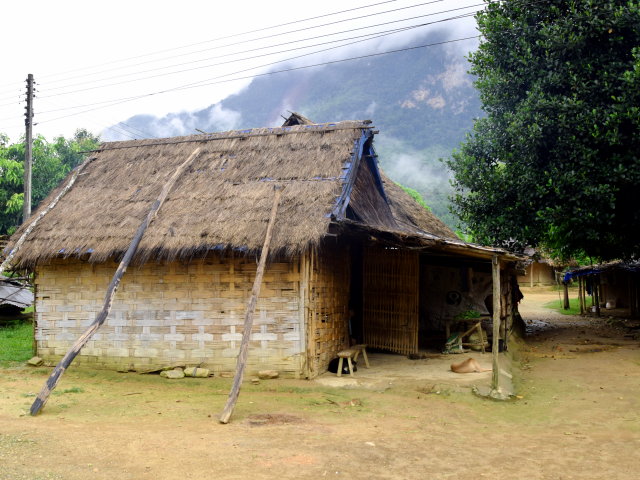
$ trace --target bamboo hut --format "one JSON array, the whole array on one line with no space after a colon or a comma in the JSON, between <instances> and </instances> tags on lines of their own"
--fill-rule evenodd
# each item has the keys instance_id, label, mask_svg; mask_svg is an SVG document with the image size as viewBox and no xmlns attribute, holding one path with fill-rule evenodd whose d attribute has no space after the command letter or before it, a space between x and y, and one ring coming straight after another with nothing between
<instances>
[{"instance_id":1,"label":"bamboo hut","mask_svg":"<svg viewBox=\"0 0 640 480\"><path fill-rule=\"evenodd\" d=\"M616 312L625 316L638 317L640 313L640 261L613 261L606 263L577 268L566 271L563 279L565 286L571 281L578 281L578 295L581 313L596 313L600 316L601 310L607 310L607 315ZM591 300L586 299L590 296Z\"/></svg>"},{"instance_id":2,"label":"bamboo hut","mask_svg":"<svg viewBox=\"0 0 640 480\"><path fill-rule=\"evenodd\" d=\"M465 308L490 313L491 259L498 257L502 271L501 316L505 321L504 338L516 310L514 257L505 251L464 243L444 224L380 172L373 146L374 130L368 120L315 124L291 120L284 126L170 138L104 143L95 151L71 188L34 228L13 260L13 266L35 270L37 351L44 360L57 361L97 315L110 279L132 236L162 187L175 170L198 147L200 151L177 182L145 234L118 291L106 322L82 350L75 363L116 369L147 370L167 365L204 365L216 372L233 371L242 335L242 323L272 205L274 186L282 187L267 266L255 314L247 370L274 369L287 376L312 378L323 372L337 352L355 340L383 350L405 354L415 353ZM9 252L29 222L14 234Z\"/></svg>"}]
</instances>

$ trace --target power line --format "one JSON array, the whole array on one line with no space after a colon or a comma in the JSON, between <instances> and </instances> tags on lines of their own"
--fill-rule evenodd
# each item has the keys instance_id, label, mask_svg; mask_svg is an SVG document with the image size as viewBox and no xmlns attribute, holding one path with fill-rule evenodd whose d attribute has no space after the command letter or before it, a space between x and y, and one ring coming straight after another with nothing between
<instances>
[{"instance_id":1,"label":"power line","mask_svg":"<svg viewBox=\"0 0 640 480\"><path fill-rule=\"evenodd\" d=\"M105 63L86 68L72 70L66 73L71 73L101 66L149 57L163 53L180 50L196 46L251 34L274 29L290 25L297 24L363 9L394 2L398 0L389 0L385 1L330 13L300 20L292 21L271 26L211 39L178 47L176 47ZM441 2L446 0L431 0L431 1L376 13L327 23L254 38L193 52L188 52L168 57L142 62L136 61L135 66L171 59L208 51L266 39L314 29L345 22L393 12L400 10ZM129 68L129 66L125 66L100 71L83 75L85 76L94 75L124 68ZM67 81L69 78L64 78L55 82ZM79 78L75 74L72 78Z\"/></svg>"},{"instance_id":2,"label":"power line","mask_svg":"<svg viewBox=\"0 0 640 480\"><path fill-rule=\"evenodd\" d=\"M134 127L123 122L112 122L111 126L103 124L105 122L100 122L84 114L84 118L85 118L95 125L100 127L102 129L108 129L106 128L115 129L119 129L120 133L133 139L141 137L146 138L156 138L155 136L148 133L136 127ZM44 100L44 102L59 106L61 106L55 102L50 100ZM114 126L115 123L120 123L118 124L122 126ZM46 113L45 111L40 113Z\"/></svg>"},{"instance_id":3,"label":"power line","mask_svg":"<svg viewBox=\"0 0 640 480\"><path fill-rule=\"evenodd\" d=\"M106 88L113 86L125 84L172 74L183 73L197 69L208 68L247 59L243 59L226 62L217 63L209 65L160 74L139 78L90 87L52 94L44 98L50 98L56 96L67 95L85 91ZM361 30L389 24L403 22L431 16L439 14L452 12L484 5L482 4L478 4L470 6L462 7L442 11L429 14L406 18L374 25L357 28L350 31ZM395 30L390 30L390 34L394 33L398 33L402 31L434 24L458 19L470 16L477 11L461 16L457 16L432 22L417 25L408 27L401 27ZM332 49L339 48L350 45L357 42L354 42L336 47L325 49L291 58L274 62L250 69L258 68L288 61L305 56L326 51ZM254 57L249 57L248 59L258 58L275 54L286 52L287 50L270 54L258 55ZM334 42L327 42L301 48L308 48ZM321 36L312 38L320 38L333 35L333 33ZM371 33L370 35L378 35L378 37L372 37L371 39L380 37L382 34ZM349 39L336 40L339 41L345 41ZM228 75L231 75L240 72L236 72ZM361 38L359 37L349 37L352 38ZM57 89L55 87L50 90ZM124 76L130 76L130 74Z\"/></svg>"},{"instance_id":4,"label":"power line","mask_svg":"<svg viewBox=\"0 0 640 480\"><path fill-rule=\"evenodd\" d=\"M381 52L353 57L297 67L293 67L281 70L217 81L209 83L203 83L196 85L181 86L155 92L117 101L110 106L148 97L178 91L224 83L246 79L250 79L295 71L351 61L414 50L416 49L430 47L479 38L480 35L473 36L449 40L399 49L390 50L385 52ZM103 106L89 109L82 112L70 114L42 121L40 123L50 122L107 107Z\"/></svg>"},{"instance_id":5,"label":"power line","mask_svg":"<svg viewBox=\"0 0 640 480\"><path fill-rule=\"evenodd\" d=\"M248 43L289 34L328 26L374 16L386 14L432 4L439 3L446 0L432 0L429 1L366 15L363 15L312 26L245 40L217 47L202 50L194 52L189 52L163 59L156 59L141 63L137 62L135 66L148 63L155 63L172 58L181 57L185 55L191 55L214 49L224 48L244 43ZM106 64L120 63L129 60L137 59L155 55L161 53L178 50L225 39L232 38L281 27L285 26L327 17L393 2L398 0L388 0L372 4L348 9L308 18L303 20L287 22L282 24L262 28L250 31L221 37L196 43L155 52L148 54L140 55L121 60L117 60ZM115 70L120 70L124 68L131 68L131 66L124 66L81 75L52 81L49 85L75 78L79 78L96 75ZM435 15L448 12L453 10L446 10L439 12L435 12L429 15ZM364 28L374 28L372 26L348 30L347 31L361 30ZM122 74L126 76L136 75L143 72L136 72L128 74ZM307 41L310 39L304 39L294 42L286 42L283 44L292 43L296 43L302 41ZM68 71L67 73L86 70L85 68ZM54 87L51 89L67 88L69 85ZM415 16L403 21L422 17L420 16ZM225 56L230 56L240 54L238 53L232 53ZM378 25L383 25L396 22L386 22ZM196 63L207 60L197 60L193 62ZM157 69L165 69L169 67L160 67ZM322 38L324 35L311 38ZM247 51L254 51L259 49L250 49ZM334 33L325 36L335 35L339 33ZM51 76L58 76L62 74L54 74ZM469 6L462 8L472 8ZM272 46L264 48L274 48ZM45 74L44 79L48 78ZM479 6L483 4L472 5ZM104 63L99 66L104 66Z\"/></svg>"},{"instance_id":6,"label":"power line","mask_svg":"<svg viewBox=\"0 0 640 480\"><path fill-rule=\"evenodd\" d=\"M353 29L291 41L273 45L264 46L226 54L185 62L129 73L121 74L101 79L102 80L107 80L163 70L174 67L189 65L215 59L228 57L256 51L265 50L281 46L299 43L355 31L405 21L406 19L389 22ZM390 33L402 31L406 29L413 28L425 25L425 24L409 27L402 27L382 32L374 32L358 36L343 38L315 44L303 46L236 59L226 61L188 69L164 73L163 75L182 73L188 71L244 61L307 48L350 40L363 37L377 35L381 33ZM97 80L90 80L79 83L49 88L50 91L89 83L93 83ZM154 78L154 76L142 78Z\"/></svg>"},{"instance_id":7,"label":"power line","mask_svg":"<svg viewBox=\"0 0 640 480\"><path fill-rule=\"evenodd\" d=\"M130 60L134 60L163 53L182 49L203 44L258 32L298 23L304 22L357 10L369 8L388 3L393 3L398 0L387 0L376 3L348 9L321 15L270 26L239 33L229 35L194 43L157 51L98 64L92 66L79 68L51 74L49 76L45 75L43 78L62 75L79 71L88 70L106 65L124 62ZM12 84L0 85L1 89Z\"/></svg>"}]
</instances>

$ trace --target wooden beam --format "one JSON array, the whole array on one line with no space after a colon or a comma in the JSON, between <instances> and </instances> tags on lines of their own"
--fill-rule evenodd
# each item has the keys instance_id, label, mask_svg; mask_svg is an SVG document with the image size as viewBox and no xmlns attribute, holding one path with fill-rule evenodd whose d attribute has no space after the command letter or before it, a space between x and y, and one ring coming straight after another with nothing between
<instances>
[{"instance_id":1,"label":"wooden beam","mask_svg":"<svg viewBox=\"0 0 640 480\"><path fill-rule=\"evenodd\" d=\"M258 265L250 299L247 308L245 316L243 336L237 360L236 371L233 384L223 411L219 419L220 423L227 424L232 414L240 392L241 385L243 380L245 367L248 354L249 341L253 324L253 317L260 291L268 254L278 207L280 202L282 187L275 186L273 202L270 217Z\"/></svg>"},{"instance_id":2,"label":"wooden beam","mask_svg":"<svg viewBox=\"0 0 640 480\"><path fill-rule=\"evenodd\" d=\"M493 328L492 351L492 365L493 369L492 378L492 383L491 388L494 393L500 394L499 377L499 347L501 303L500 274L500 263L498 255L494 255L492 259L492 272L493 294Z\"/></svg>"},{"instance_id":3,"label":"wooden beam","mask_svg":"<svg viewBox=\"0 0 640 480\"><path fill-rule=\"evenodd\" d=\"M153 204L147 215L138 228L124 256L109 285L105 296L103 308L89 327L76 341L55 368L32 405L30 411L31 415L36 415L41 411L53 390L57 385L62 375L84 346L104 322L110 311L115 293L124 274L129 264L136 252L140 242L146 230L163 204L169 192L174 185L177 179L198 154L201 148L196 148L186 160L177 168L172 176L165 184L160 194Z\"/></svg>"},{"instance_id":4,"label":"wooden beam","mask_svg":"<svg viewBox=\"0 0 640 480\"><path fill-rule=\"evenodd\" d=\"M82 171L90 162L94 160L94 156L86 160L75 169L68 182L47 207L40 212L31 222L14 245L12 249L0 266L0 275L9 266L11 261L22 246L28 236L33 230L37 224L46 214L50 212L64 195L69 191L76 181L79 175Z\"/></svg>"}]
</instances>

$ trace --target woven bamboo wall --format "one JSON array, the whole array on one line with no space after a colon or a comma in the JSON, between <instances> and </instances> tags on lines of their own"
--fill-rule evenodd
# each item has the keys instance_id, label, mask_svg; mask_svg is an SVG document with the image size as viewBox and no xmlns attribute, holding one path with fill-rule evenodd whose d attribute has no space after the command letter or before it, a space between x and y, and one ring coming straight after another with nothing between
<instances>
[{"instance_id":1,"label":"woven bamboo wall","mask_svg":"<svg viewBox=\"0 0 640 480\"><path fill-rule=\"evenodd\" d=\"M363 257L363 285L364 298L363 320L364 340L370 347L405 354L417 352L418 348L419 271L419 258L416 252L371 247L365 249Z\"/></svg>"},{"instance_id":2,"label":"woven bamboo wall","mask_svg":"<svg viewBox=\"0 0 640 480\"><path fill-rule=\"evenodd\" d=\"M312 250L307 253L301 261L303 265L302 270L307 272L308 277L308 292L306 300L308 347L308 354L307 377L312 378L326 371L330 360L336 356L337 352L349 345L349 334L348 330L349 312L350 256L347 248L326 246L318 251Z\"/></svg>"},{"instance_id":3,"label":"woven bamboo wall","mask_svg":"<svg viewBox=\"0 0 640 480\"><path fill-rule=\"evenodd\" d=\"M105 323L82 351L74 363L141 370L167 365L203 365L217 372L234 370L242 335L244 315L256 270L256 261L251 258L222 258L218 255L190 263L149 264L129 268L116 295L111 312ZM70 259L53 261L37 268L36 337L39 355L49 361L57 361L93 320L102 307L105 290L117 266L113 263L92 264ZM300 376L304 353L304 335L299 314L299 263L297 258L291 262L273 263L267 266L255 315L247 367L249 372L264 369L273 369L292 376Z\"/></svg>"}]
</instances>

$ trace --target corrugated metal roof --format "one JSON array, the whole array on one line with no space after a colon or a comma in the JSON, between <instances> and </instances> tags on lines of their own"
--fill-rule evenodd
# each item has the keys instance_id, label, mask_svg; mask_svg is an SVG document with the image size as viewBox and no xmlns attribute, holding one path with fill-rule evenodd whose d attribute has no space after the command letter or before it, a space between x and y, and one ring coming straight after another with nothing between
<instances>
[{"instance_id":1,"label":"corrugated metal roof","mask_svg":"<svg viewBox=\"0 0 640 480\"><path fill-rule=\"evenodd\" d=\"M4 305L7 304L15 306L19 308L25 308L32 305L34 301L34 295L28 288L12 282L0 281L0 305Z\"/></svg>"}]
</instances>

